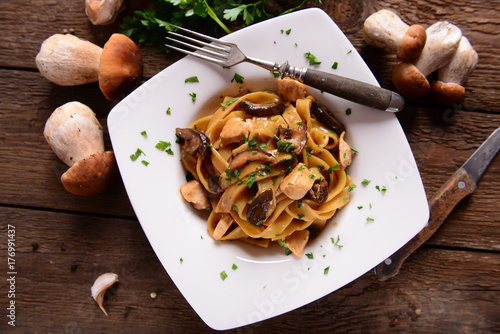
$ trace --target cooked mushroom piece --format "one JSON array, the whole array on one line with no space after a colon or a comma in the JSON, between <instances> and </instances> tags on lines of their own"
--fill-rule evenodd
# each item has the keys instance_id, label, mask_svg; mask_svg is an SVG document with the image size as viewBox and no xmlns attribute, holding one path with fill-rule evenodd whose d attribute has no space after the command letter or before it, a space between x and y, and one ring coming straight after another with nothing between
<instances>
[{"instance_id":1,"label":"cooked mushroom piece","mask_svg":"<svg viewBox=\"0 0 500 334\"><path fill-rule=\"evenodd\" d=\"M319 103L314 101L311 105L311 112L316 119L323 124L329 129L339 134L345 131L344 126L334 117L330 111L322 107Z\"/></svg>"},{"instance_id":2,"label":"cooked mushroom piece","mask_svg":"<svg viewBox=\"0 0 500 334\"><path fill-rule=\"evenodd\" d=\"M281 115L286 110L286 106L282 103L264 104L254 104L248 101L241 101L238 106L243 109L248 115L260 117L267 116Z\"/></svg>"},{"instance_id":3,"label":"cooked mushroom piece","mask_svg":"<svg viewBox=\"0 0 500 334\"><path fill-rule=\"evenodd\" d=\"M266 151L259 148L254 148L238 153L229 164L228 169L232 171L239 168L243 166L249 162L256 161L262 161L268 163L271 165L275 165L279 162L272 154Z\"/></svg>"},{"instance_id":4,"label":"cooked mushroom piece","mask_svg":"<svg viewBox=\"0 0 500 334\"><path fill-rule=\"evenodd\" d=\"M195 209L202 210L209 208L210 204L204 188L200 182L196 180L192 180L180 187L180 192L184 199L192 204Z\"/></svg>"},{"instance_id":5,"label":"cooked mushroom piece","mask_svg":"<svg viewBox=\"0 0 500 334\"><path fill-rule=\"evenodd\" d=\"M294 148L293 152L298 155L302 151L306 144L307 140L307 127L305 124L301 124L298 129L285 128L280 125L278 128L278 136L283 140L292 143Z\"/></svg>"},{"instance_id":6,"label":"cooked mushroom piece","mask_svg":"<svg viewBox=\"0 0 500 334\"><path fill-rule=\"evenodd\" d=\"M176 136L182 139L181 148L181 152L187 153L194 157L198 153L200 153L203 159L208 159L212 151L209 149L210 141L208 137L200 131L190 128L176 128Z\"/></svg>"},{"instance_id":7,"label":"cooked mushroom piece","mask_svg":"<svg viewBox=\"0 0 500 334\"><path fill-rule=\"evenodd\" d=\"M309 238L310 232L307 230L299 230L301 231L296 231L292 233L292 234L285 238L285 241L286 245L295 256L301 257L306 246Z\"/></svg>"},{"instance_id":8,"label":"cooked mushroom piece","mask_svg":"<svg viewBox=\"0 0 500 334\"><path fill-rule=\"evenodd\" d=\"M254 201L249 207L247 213L247 219L251 224L260 225L264 222L269 215L273 212L275 207L275 203L273 193L273 189L267 189L259 195L257 197Z\"/></svg>"},{"instance_id":9,"label":"cooked mushroom piece","mask_svg":"<svg viewBox=\"0 0 500 334\"><path fill-rule=\"evenodd\" d=\"M324 178L322 178L319 182L315 182L311 188L308 193L310 198L315 202L319 204L322 204L326 202L328 198L328 181Z\"/></svg>"},{"instance_id":10,"label":"cooked mushroom piece","mask_svg":"<svg viewBox=\"0 0 500 334\"><path fill-rule=\"evenodd\" d=\"M299 99L305 98L306 94L306 86L302 83L294 79L290 78L284 78L282 79L278 79L277 86L277 91L279 96L284 99L288 101L294 102Z\"/></svg>"},{"instance_id":11,"label":"cooked mushroom piece","mask_svg":"<svg viewBox=\"0 0 500 334\"><path fill-rule=\"evenodd\" d=\"M208 191L213 194L219 194L223 192L223 189L220 184L220 177L209 171L207 180L208 182Z\"/></svg>"}]
</instances>

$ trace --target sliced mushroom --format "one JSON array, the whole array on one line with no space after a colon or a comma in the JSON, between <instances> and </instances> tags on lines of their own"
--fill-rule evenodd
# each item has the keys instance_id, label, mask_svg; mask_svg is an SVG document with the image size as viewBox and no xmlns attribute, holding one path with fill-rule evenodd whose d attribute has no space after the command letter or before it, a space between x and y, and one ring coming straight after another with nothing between
<instances>
[{"instance_id":1,"label":"sliced mushroom","mask_svg":"<svg viewBox=\"0 0 500 334\"><path fill-rule=\"evenodd\" d=\"M306 246L309 238L310 232L307 230L299 230L301 231L296 231L292 233L292 234L285 238L285 242L287 246L293 254L299 257L301 257Z\"/></svg>"},{"instance_id":2,"label":"sliced mushroom","mask_svg":"<svg viewBox=\"0 0 500 334\"><path fill-rule=\"evenodd\" d=\"M229 164L228 169L232 171L239 168L243 166L249 162L256 161L262 161L268 163L271 165L277 165L278 161L272 154L266 151L259 148L254 148L238 153Z\"/></svg>"},{"instance_id":3,"label":"sliced mushroom","mask_svg":"<svg viewBox=\"0 0 500 334\"><path fill-rule=\"evenodd\" d=\"M330 111L323 107L317 102L313 101L311 105L311 112L315 118L329 129L337 133L338 134L344 132L345 130L344 126L336 119Z\"/></svg>"},{"instance_id":4,"label":"sliced mushroom","mask_svg":"<svg viewBox=\"0 0 500 334\"><path fill-rule=\"evenodd\" d=\"M321 178L320 182L315 182L311 188L308 193L309 197L315 202L319 204L322 204L326 202L328 198L328 182L325 178Z\"/></svg>"},{"instance_id":5,"label":"sliced mushroom","mask_svg":"<svg viewBox=\"0 0 500 334\"><path fill-rule=\"evenodd\" d=\"M239 107L243 109L246 113L252 116L260 117L267 116L281 115L286 110L286 106L282 103L264 104L254 104L248 101L243 101L239 103Z\"/></svg>"},{"instance_id":6,"label":"sliced mushroom","mask_svg":"<svg viewBox=\"0 0 500 334\"><path fill-rule=\"evenodd\" d=\"M196 180L192 180L180 187L180 192L184 199L192 204L195 209L202 210L210 208L210 204L204 188L200 182Z\"/></svg>"},{"instance_id":7,"label":"sliced mushroom","mask_svg":"<svg viewBox=\"0 0 500 334\"><path fill-rule=\"evenodd\" d=\"M184 152L194 156L198 153L200 153L203 159L208 159L212 151L209 149L210 141L208 137L200 131L190 128L176 128L176 136L182 139L183 143L181 145L181 152Z\"/></svg>"},{"instance_id":8,"label":"sliced mushroom","mask_svg":"<svg viewBox=\"0 0 500 334\"><path fill-rule=\"evenodd\" d=\"M228 230L231 226L234 221L231 215L225 212L217 224L212 235L215 240L220 240Z\"/></svg>"},{"instance_id":9,"label":"sliced mushroom","mask_svg":"<svg viewBox=\"0 0 500 334\"><path fill-rule=\"evenodd\" d=\"M339 161L343 169L344 169L352 163L352 151L350 147L344 139L345 133L346 132L342 132L339 139Z\"/></svg>"},{"instance_id":10,"label":"sliced mushroom","mask_svg":"<svg viewBox=\"0 0 500 334\"><path fill-rule=\"evenodd\" d=\"M219 194L223 192L223 188L221 186L220 181L220 177L209 171L207 180L208 186L208 191L213 194Z\"/></svg>"},{"instance_id":11,"label":"sliced mushroom","mask_svg":"<svg viewBox=\"0 0 500 334\"><path fill-rule=\"evenodd\" d=\"M298 129L285 128L280 125L278 128L278 136L283 140L292 143L294 149L293 153L298 154L302 151L306 144L307 140L307 127L305 124L301 124Z\"/></svg>"},{"instance_id":12,"label":"sliced mushroom","mask_svg":"<svg viewBox=\"0 0 500 334\"><path fill-rule=\"evenodd\" d=\"M275 204L273 193L273 189L268 189L261 193L254 201L249 207L247 213L247 220L252 224L261 225L274 210Z\"/></svg>"}]
</instances>

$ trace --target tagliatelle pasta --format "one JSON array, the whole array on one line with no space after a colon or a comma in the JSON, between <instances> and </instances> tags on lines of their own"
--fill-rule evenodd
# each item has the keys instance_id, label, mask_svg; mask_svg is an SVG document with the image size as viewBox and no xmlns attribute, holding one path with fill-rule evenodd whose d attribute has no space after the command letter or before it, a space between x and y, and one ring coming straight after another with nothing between
<instances>
[{"instance_id":1,"label":"tagliatelle pasta","mask_svg":"<svg viewBox=\"0 0 500 334\"><path fill-rule=\"evenodd\" d=\"M175 130L181 144L182 163L194 179L181 188L181 195L199 209L210 210L207 222L208 233L216 240L232 240L237 239L266 247L272 242L279 242L285 250L301 256L311 233L321 231L328 220L341 208L349 202L352 180L344 170L351 163L352 151L344 139L345 131L341 124L311 96L307 96L303 85L293 80L279 80L277 93L266 91L252 92L236 97L225 97L219 108L211 115L197 120L188 128Z\"/></svg>"}]
</instances>

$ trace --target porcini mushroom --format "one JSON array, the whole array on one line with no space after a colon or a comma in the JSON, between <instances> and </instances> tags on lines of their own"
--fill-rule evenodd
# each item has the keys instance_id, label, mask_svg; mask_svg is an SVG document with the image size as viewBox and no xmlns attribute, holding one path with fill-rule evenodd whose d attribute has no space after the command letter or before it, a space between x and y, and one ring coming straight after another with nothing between
<instances>
[{"instance_id":1,"label":"porcini mushroom","mask_svg":"<svg viewBox=\"0 0 500 334\"><path fill-rule=\"evenodd\" d=\"M462 36L459 45L450 62L438 70L438 80L431 83L431 94L436 102L443 105L450 106L459 102L463 99L465 93L465 89L462 85L475 68L478 62L478 56L476 51L474 50L469 41L465 36Z\"/></svg>"},{"instance_id":2,"label":"porcini mushroom","mask_svg":"<svg viewBox=\"0 0 500 334\"><path fill-rule=\"evenodd\" d=\"M72 86L90 83L99 81L99 85L105 97L112 102L116 102L129 93L140 81L142 77L143 65L142 58L138 47L131 39L122 34L113 34L103 48L70 34L55 34L44 41L36 58L36 64L41 74L50 81L63 86Z\"/></svg>"},{"instance_id":3,"label":"porcini mushroom","mask_svg":"<svg viewBox=\"0 0 500 334\"><path fill-rule=\"evenodd\" d=\"M116 161L112 151L104 152L103 130L94 113L89 107L77 101L73 101L56 108L46 122L43 134L52 150L64 163L70 167L61 177L61 181L64 187L70 192L77 195L91 195L103 191L109 185L116 170Z\"/></svg>"},{"instance_id":4,"label":"porcini mushroom","mask_svg":"<svg viewBox=\"0 0 500 334\"><path fill-rule=\"evenodd\" d=\"M85 0L85 11L90 21L95 25L105 25L113 23L117 15L123 8L123 4L124 0Z\"/></svg>"},{"instance_id":5,"label":"porcini mushroom","mask_svg":"<svg viewBox=\"0 0 500 334\"><path fill-rule=\"evenodd\" d=\"M427 41L419 57L409 62L403 62L399 64L393 69L392 76L393 83L397 91L406 97L417 98L425 96L430 90L430 85L426 77L433 72L447 64L457 49L459 43L462 36L461 30L456 26L446 21L440 21L432 25L426 30L427 34Z\"/></svg>"},{"instance_id":6,"label":"porcini mushroom","mask_svg":"<svg viewBox=\"0 0 500 334\"><path fill-rule=\"evenodd\" d=\"M397 51L397 58L404 61L412 60L419 56L426 42L427 35L425 30L422 26L417 24L409 26L394 12L387 10L381 10L367 17L364 23L363 35L365 40L369 45L380 48L385 48L391 51Z\"/></svg>"},{"instance_id":7,"label":"porcini mushroom","mask_svg":"<svg viewBox=\"0 0 500 334\"><path fill-rule=\"evenodd\" d=\"M61 86L72 86L90 83L98 81L99 63L102 51L102 48L86 40L82 39L70 34L55 34L45 40L42 44L40 50L35 59L37 67L42 75L49 80Z\"/></svg>"}]
</instances>

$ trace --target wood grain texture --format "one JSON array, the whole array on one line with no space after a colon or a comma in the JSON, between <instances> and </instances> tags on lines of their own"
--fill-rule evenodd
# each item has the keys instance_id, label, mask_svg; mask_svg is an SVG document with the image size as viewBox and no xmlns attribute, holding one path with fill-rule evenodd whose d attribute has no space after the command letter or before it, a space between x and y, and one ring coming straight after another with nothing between
<instances>
[{"instance_id":1,"label":"wood grain texture","mask_svg":"<svg viewBox=\"0 0 500 334\"><path fill-rule=\"evenodd\" d=\"M10 221L16 226L17 252L16 257L18 274L16 302L19 310L17 328L20 332L31 333L63 332L76 333L142 333L194 333L211 331L194 312L179 292L159 263L137 221L88 215L84 220L80 215L54 212L0 208L0 219ZM385 282L379 282L371 272L324 298L270 321L262 322L233 331L239 333L270 332L277 333L318 331L323 332L403 332L462 333L472 329L476 333L492 332L500 327L500 310L497 305L500 294L497 285L490 285L500 277L500 254L422 248L412 255L398 276ZM105 316L90 296L90 289L96 277L107 270L119 274L119 283L107 292L104 305L109 315ZM8 284L2 279L0 289L6 292ZM6 235L6 225L0 227L0 235ZM5 244L0 244L0 254L5 255ZM1 294L0 303L5 304L6 294ZM38 242L38 249L34 252L32 242ZM150 292L156 292L157 298L151 298ZM76 264L76 270L71 268L72 261ZM1 322L0 331L7 325Z\"/></svg>"},{"instance_id":2,"label":"wood grain texture","mask_svg":"<svg viewBox=\"0 0 500 334\"><path fill-rule=\"evenodd\" d=\"M54 109L67 102L77 100L91 107L104 127L106 148L111 149L106 126L106 118L113 105L103 97L97 84L61 88L43 78L37 70L34 59L43 40L55 33L72 33L102 46L112 33L119 31L121 19L137 10L152 7L152 1L127 0L127 9L110 26L92 26L84 12L84 1L50 0L5 0L0 2L0 16L3 32L0 36L0 219L0 262L6 264L6 230L9 223L16 226L17 292L17 332L24 333L188 333L212 332L187 303L157 259L135 216L120 178L106 193L90 197L79 197L66 193L58 178L66 168L49 148L42 134L45 122ZM398 276L380 283L371 271L337 291L310 304L271 320L230 331L234 333L344 332L395 333L485 333L500 332L500 205L500 157L496 156L478 184L477 190L458 204L436 233L404 263ZM408 101L404 111L397 115L414 154L429 200L480 145L500 124L500 55L497 51L500 40L499 0L488 2L465 0L403 0L323 0L321 6L343 31L367 63L382 87L393 88L390 78L391 69L396 63L395 55L366 45L362 36L363 21L372 13L381 9L393 9L408 23L420 23L427 26L439 20L448 20L461 28L479 54L479 64L465 85L466 97L460 104L447 108L435 106L429 98ZM90 288L96 277L107 271L117 272L121 281L106 294L105 306L110 315L106 318L90 296ZM145 65L144 81L182 57L176 54L158 55L151 48L140 46ZM0 306L8 305L6 270L0 276ZM293 1L285 2L270 1L274 9ZM0 333L8 330L5 318L0 324ZM149 296L151 292L158 294L155 300Z\"/></svg>"}]
</instances>

